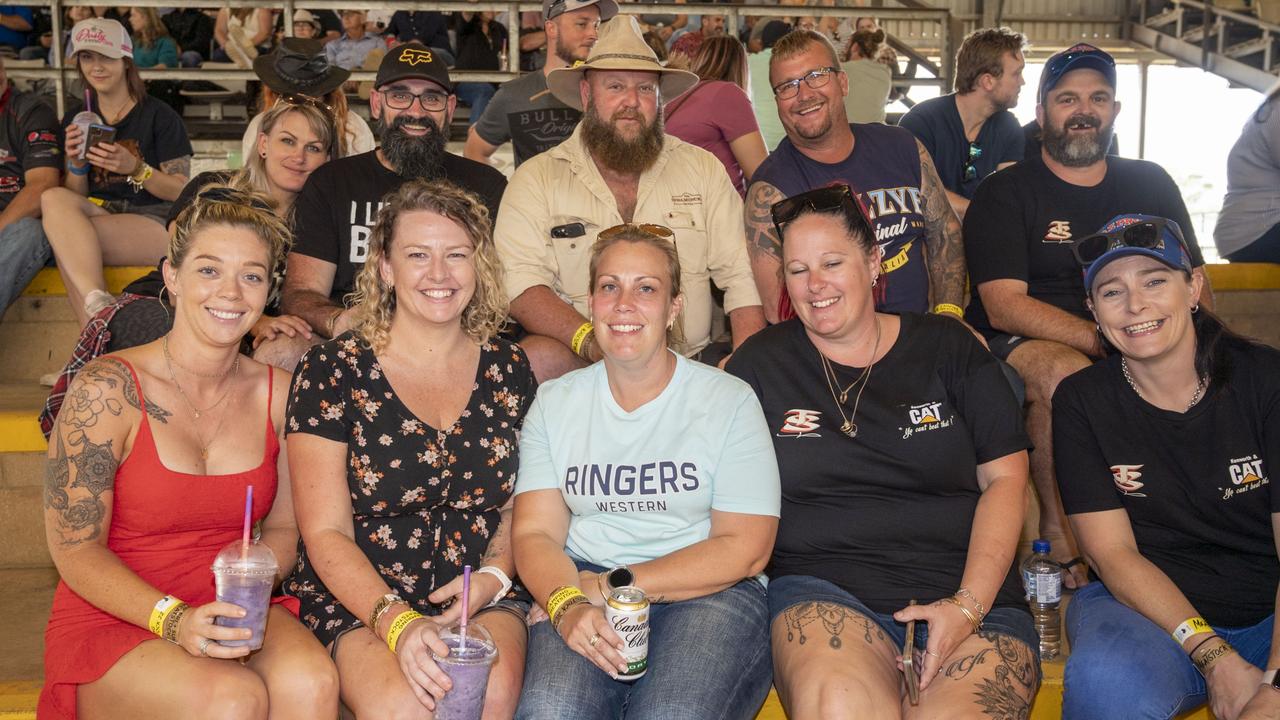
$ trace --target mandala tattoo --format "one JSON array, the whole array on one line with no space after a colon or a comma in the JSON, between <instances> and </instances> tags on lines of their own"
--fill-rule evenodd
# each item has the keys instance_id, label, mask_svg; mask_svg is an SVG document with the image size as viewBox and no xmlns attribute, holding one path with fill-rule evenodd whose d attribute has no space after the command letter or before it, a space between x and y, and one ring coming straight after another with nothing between
<instances>
[{"instance_id":1,"label":"mandala tattoo","mask_svg":"<svg viewBox=\"0 0 1280 720\"><path fill-rule=\"evenodd\" d=\"M832 649L840 649L844 643L842 637L847 623L861 628L864 641L870 645L873 641L873 636L884 641L885 635L880 628L865 617L853 612L838 604L825 602L804 602L788 608L783 614L787 629L787 640L790 642L798 639L799 644L804 645L808 639L804 631L805 627L815 622L820 622L829 636L828 643Z\"/></svg>"},{"instance_id":2,"label":"mandala tattoo","mask_svg":"<svg viewBox=\"0 0 1280 720\"><path fill-rule=\"evenodd\" d=\"M979 636L990 643L991 647L984 648L975 654L959 657L944 667L943 674L954 681L964 679L977 669L980 673L994 663L990 677L983 677L974 690L975 700L986 716L999 720L1024 720L1029 717L1031 701L1038 689L1040 679L1030 649L1024 644L1001 634L980 631Z\"/></svg>"}]
</instances>

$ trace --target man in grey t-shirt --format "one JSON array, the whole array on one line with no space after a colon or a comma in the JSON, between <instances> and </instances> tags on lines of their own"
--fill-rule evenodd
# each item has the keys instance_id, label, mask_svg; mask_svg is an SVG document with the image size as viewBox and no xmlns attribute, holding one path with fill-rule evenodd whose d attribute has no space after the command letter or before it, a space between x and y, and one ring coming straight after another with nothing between
<instances>
[{"instance_id":1,"label":"man in grey t-shirt","mask_svg":"<svg viewBox=\"0 0 1280 720\"><path fill-rule=\"evenodd\" d=\"M503 142L512 141L516 166L531 157L557 145L572 134L582 113L558 101L548 90L546 75L555 68L570 66L585 59L597 40L599 24L613 17L618 9L615 0L543 0L544 27L547 39L547 60L541 71L527 74L503 84L488 105L484 114L469 130L464 152L466 158L485 163Z\"/></svg>"}]
</instances>

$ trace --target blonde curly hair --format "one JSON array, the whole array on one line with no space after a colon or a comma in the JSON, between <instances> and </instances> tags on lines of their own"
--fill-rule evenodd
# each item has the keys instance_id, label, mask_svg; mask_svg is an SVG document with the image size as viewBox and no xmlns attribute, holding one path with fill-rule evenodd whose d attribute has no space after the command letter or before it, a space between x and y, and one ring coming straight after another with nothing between
<instances>
[{"instance_id":1,"label":"blonde curly hair","mask_svg":"<svg viewBox=\"0 0 1280 720\"><path fill-rule=\"evenodd\" d=\"M407 182L386 197L370 237L367 258L356 279L355 290L345 299L354 312L353 328L377 353L385 348L396 305L394 289L382 279L381 264L388 254L399 218L410 212L428 211L442 216L461 226L476 250L472 256L476 275L476 289L461 317L461 327L475 342L484 343L498 333L506 322L508 305L502 279L502 269L492 237L492 226L488 209L479 197L449 182L417 179Z\"/></svg>"}]
</instances>

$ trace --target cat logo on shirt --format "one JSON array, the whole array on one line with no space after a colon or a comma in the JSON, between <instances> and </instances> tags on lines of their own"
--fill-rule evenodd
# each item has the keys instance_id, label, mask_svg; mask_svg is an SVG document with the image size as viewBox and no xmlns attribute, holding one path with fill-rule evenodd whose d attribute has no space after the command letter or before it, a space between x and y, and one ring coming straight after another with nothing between
<instances>
[{"instance_id":1,"label":"cat logo on shirt","mask_svg":"<svg viewBox=\"0 0 1280 720\"><path fill-rule=\"evenodd\" d=\"M822 437L817 431L820 427L821 412L804 409L792 409L787 411L782 428L777 432L777 437L793 437L797 438L808 437Z\"/></svg>"},{"instance_id":2,"label":"cat logo on shirt","mask_svg":"<svg viewBox=\"0 0 1280 720\"><path fill-rule=\"evenodd\" d=\"M934 402L913 406L909 408L909 416L910 422L914 425L923 425L939 422L941 417L941 402Z\"/></svg>"},{"instance_id":3,"label":"cat logo on shirt","mask_svg":"<svg viewBox=\"0 0 1280 720\"><path fill-rule=\"evenodd\" d=\"M1122 494L1133 497L1146 497L1146 494L1138 492L1145 484L1139 481L1142 476L1141 470L1145 465L1114 465L1110 468L1113 474L1113 481Z\"/></svg>"},{"instance_id":4,"label":"cat logo on shirt","mask_svg":"<svg viewBox=\"0 0 1280 720\"><path fill-rule=\"evenodd\" d=\"M1234 459L1229 466L1229 475L1233 485L1246 485L1258 482L1265 479L1262 468L1263 461L1255 455L1244 458Z\"/></svg>"},{"instance_id":5,"label":"cat logo on shirt","mask_svg":"<svg viewBox=\"0 0 1280 720\"><path fill-rule=\"evenodd\" d=\"M433 57L431 51L412 48L405 48L402 52L398 60L411 66L415 66L420 63L429 63L433 62Z\"/></svg>"}]
</instances>

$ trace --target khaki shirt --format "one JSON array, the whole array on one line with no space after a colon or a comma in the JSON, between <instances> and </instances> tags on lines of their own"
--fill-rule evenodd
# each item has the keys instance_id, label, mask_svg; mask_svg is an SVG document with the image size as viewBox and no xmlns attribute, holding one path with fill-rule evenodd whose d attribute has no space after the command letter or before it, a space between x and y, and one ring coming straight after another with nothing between
<instances>
[{"instance_id":1,"label":"khaki shirt","mask_svg":"<svg viewBox=\"0 0 1280 720\"><path fill-rule=\"evenodd\" d=\"M589 316L589 253L599 231L623 222L613 196L583 144L581 124L568 139L556 147L530 159L517 168L503 196L494 231L497 250L503 264L508 298L515 299L531 286L546 285L585 317ZM685 304L681 319L686 343L674 349L686 355L696 354L710 342L712 306L711 280L724 291L725 312L761 304L747 253L741 201L719 161L708 152L666 134L662 152L654 165L640 176L633 222L659 224L673 229L680 263ZM587 232L579 237L552 238L552 228L581 222Z\"/></svg>"}]
</instances>

